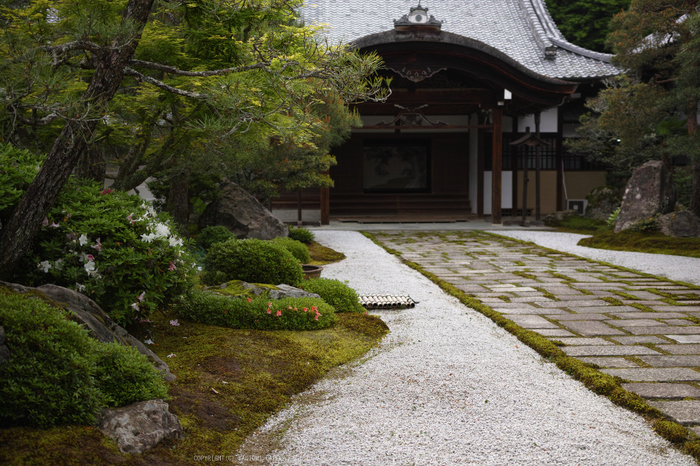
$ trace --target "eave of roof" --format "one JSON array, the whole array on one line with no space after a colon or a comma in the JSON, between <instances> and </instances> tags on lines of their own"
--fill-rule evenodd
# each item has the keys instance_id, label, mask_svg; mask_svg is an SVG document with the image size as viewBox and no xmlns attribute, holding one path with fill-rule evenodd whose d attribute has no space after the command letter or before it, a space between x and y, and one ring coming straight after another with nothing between
<instances>
[{"instance_id":1,"label":"eave of roof","mask_svg":"<svg viewBox=\"0 0 700 466\"><path fill-rule=\"evenodd\" d=\"M484 44L505 55L533 73L550 78L578 81L603 78L620 74L623 70L611 64L611 55L590 51L566 41L549 14L543 0L501 0L497 1L469 0L441 0L431 5L423 1L430 14L443 21L442 30ZM305 6L301 13L307 23L327 24L326 35L331 41L356 44L367 43L361 38L394 29L393 20L398 19L419 3L415 0L376 0L372 2L356 0L314 0L314 5ZM556 58L545 58L545 50L556 51Z\"/></svg>"}]
</instances>

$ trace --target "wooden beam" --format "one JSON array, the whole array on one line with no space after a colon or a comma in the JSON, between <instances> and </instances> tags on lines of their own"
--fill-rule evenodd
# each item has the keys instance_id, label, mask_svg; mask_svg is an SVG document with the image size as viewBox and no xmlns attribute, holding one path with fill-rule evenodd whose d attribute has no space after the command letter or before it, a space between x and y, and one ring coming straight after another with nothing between
<instances>
[{"instance_id":1,"label":"wooden beam","mask_svg":"<svg viewBox=\"0 0 700 466\"><path fill-rule=\"evenodd\" d=\"M503 141L502 130L502 108L496 107L492 110L493 126L493 147L492 190L492 204L491 206L492 224L502 224L501 216L502 178L502 145Z\"/></svg>"}]
</instances>

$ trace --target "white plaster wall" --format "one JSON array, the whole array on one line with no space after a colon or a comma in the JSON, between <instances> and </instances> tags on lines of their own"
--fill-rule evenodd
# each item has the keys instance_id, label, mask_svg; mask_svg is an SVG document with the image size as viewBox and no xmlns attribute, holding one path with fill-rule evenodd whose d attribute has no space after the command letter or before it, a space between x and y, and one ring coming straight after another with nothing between
<instances>
[{"instance_id":1,"label":"white plaster wall","mask_svg":"<svg viewBox=\"0 0 700 466\"><path fill-rule=\"evenodd\" d=\"M558 106L541 112L540 125L540 132L557 132L558 128L557 126L558 120ZM526 128L529 127L531 132L535 133L535 124L534 115L526 115L528 116L518 118L518 128L520 132L525 132Z\"/></svg>"},{"instance_id":2,"label":"white plaster wall","mask_svg":"<svg viewBox=\"0 0 700 466\"><path fill-rule=\"evenodd\" d=\"M502 171L502 178L501 182L502 186L501 201L501 208L512 208L512 171ZM488 215L492 213L492 205L491 201L492 193L492 171L484 171L484 214Z\"/></svg>"}]
</instances>

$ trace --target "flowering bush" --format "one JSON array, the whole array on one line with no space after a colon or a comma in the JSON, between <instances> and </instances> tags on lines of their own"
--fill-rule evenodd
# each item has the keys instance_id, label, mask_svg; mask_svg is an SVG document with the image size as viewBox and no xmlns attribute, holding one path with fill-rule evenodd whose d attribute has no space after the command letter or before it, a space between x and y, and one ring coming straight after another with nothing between
<instances>
[{"instance_id":1,"label":"flowering bush","mask_svg":"<svg viewBox=\"0 0 700 466\"><path fill-rule=\"evenodd\" d=\"M242 329L275 330L313 330L333 326L337 321L334 308L319 298L286 298L278 300L269 300L267 296L252 298L233 298L206 291L192 290L177 303L176 310L180 316L195 321L210 324Z\"/></svg>"},{"instance_id":2,"label":"flowering bush","mask_svg":"<svg viewBox=\"0 0 700 466\"><path fill-rule=\"evenodd\" d=\"M64 188L37 236L32 250L25 258L23 270L16 279L22 283L34 286L47 283L52 283L74 289L92 298L118 322L124 324L149 315L156 308L166 304L189 288L195 272L194 263L184 248L184 242L172 229L170 221L163 215L157 215L153 208L137 196L114 192L94 184L81 184L72 178Z\"/></svg>"}]
</instances>

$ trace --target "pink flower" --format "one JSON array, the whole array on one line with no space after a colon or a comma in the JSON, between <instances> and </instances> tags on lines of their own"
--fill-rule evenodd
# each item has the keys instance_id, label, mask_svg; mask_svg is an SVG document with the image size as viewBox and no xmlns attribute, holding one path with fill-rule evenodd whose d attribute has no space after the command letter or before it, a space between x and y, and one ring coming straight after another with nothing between
<instances>
[{"instance_id":1,"label":"pink flower","mask_svg":"<svg viewBox=\"0 0 700 466\"><path fill-rule=\"evenodd\" d=\"M169 271L173 271L177 269L176 264L175 266L174 262L170 261L169 264Z\"/></svg>"},{"instance_id":2,"label":"pink flower","mask_svg":"<svg viewBox=\"0 0 700 466\"><path fill-rule=\"evenodd\" d=\"M97 238L96 241L95 246L94 244L93 248L98 250L98 252L101 252L102 248L102 246L100 238Z\"/></svg>"},{"instance_id":3,"label":"pink flower","mask_svg":"<svg viewBox=\"0 0 700 466\"><path fill-rule=\"evenodd\" d=\"M49 221L48 218L45 218L42 222L42 226L44 226L45 227L49 225Z\"/></svg>"},{"instance_id":4,"label":"pink flower","mask_svg":"<svg viewBox=\"0 0 700 466\"><path fill-rule=\"evenodd\" d=\"M314 320L318 321L318 319L320 315L321 314L316 314Z\"/></svg>"},{"instance_id":5,"label":"pink flower","mask_svg":"<svg viewBox=\"0 0 700 466\"><path fill-rule=\"evenodd\" d=\"M268 307L272 307L272 303L270 302L268 302Z\"/></svg>"},{"instance_id":6,"label":"pink flower","mask_svg":"<svg viewBox=\"0 0 700 466\"><path fill-rule=\"evenodd\" d=\"M170 325L173 326L180 326L180 325L177 319L173 320L170 320Z\"/></svg>"},{"instance_id":7,"label":"pink flower","mask_svg":"<svg viewBox=\"0 0 700 466\"><path fill-rule=\"evenodd\" d=\"M90 261L94 261L94 256L89 254L85 257Z\"/></svg>"},{"instance_id":8,"label":"pink flower","mask_svg":"<svg viewBox=\"0 0 700 466\"><path fill-rule=\"evenodd\" d=\"M271 314L271 308L267 308L267 313L270 314Z\"/></svg>"},{"instance_id":9,"label":"pink flower","mask_svg":"<svg viewBox=\"0 0 700 466\"><path fill-rule=\"evenodd\" d=\"M136 222L135 221L133 218L133 213L132 213L127 217L127 221L128 219L132 225Z\"/></svg>"},{"instance_id":10,"label":"pink flower","mask_svg":"<svg viewBox=\"0 0 700 466\"><path fill-rule=\"evenodd\" d=\"M280 317L282 315L281 310L278 310L276 314L277 317Z\"/></svg>"},{"instance_id":11,"label":"pink flower","mask_svg":"<svg viewBox=\"0 0 700 466\"><path fill-rule=\"evenodd\" d=\"M316 306L312 306L311 309L313 311L317 312L317 308Z\"/></svg>"},{"instance_id":12,"label":"pink flower","mask_svg":"<svg viewBox=\"0 0 700 466\"><path fill-rule=\"evenodd\" d=\"M138 301L143 301L145 296L145 291L143 292L137 297Z\"/></svg>"},{"instance_id":13,"label":"pink flower","mask_svg":"<svg viewBox=\"0 0 700 466\"><path fill-rule=\"evenodd\" d=\"M305 312L308 312L308 308L304 307L306 308L303 308L304 313Z\"/></svg>"},{"instance_id":14,"label":"pink flower","mask_svg":"<svg viewBox=\"0 0 700 466\"><path fill-rule=\"evenodd\" d=\"M60 225L54 222L52 222L49 226L54 228L58 228Z\"/></svg>"},{"instance_id":15,"label":"pink flower","mask_svg":"<svg viewBox=\"0 0 700 466\"><path fill-rule=\"evenodd\" d=\"M249 303L253 301L252 300L249 296L247 299L247 303L248 301Z\"/></svg>"},{"instance_id":16,"label":"pink flower","mask_svg":"<svg viewBox=\"0 0 700 466\"><path fill-rule=\"evenodd\" d=\"M139 311L140 309L138 303L134 303L130 305L132 306L131 307L136 310Z\"/></svg>"}]
</instances>

